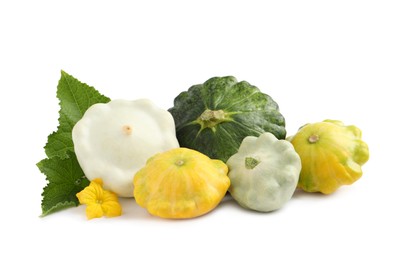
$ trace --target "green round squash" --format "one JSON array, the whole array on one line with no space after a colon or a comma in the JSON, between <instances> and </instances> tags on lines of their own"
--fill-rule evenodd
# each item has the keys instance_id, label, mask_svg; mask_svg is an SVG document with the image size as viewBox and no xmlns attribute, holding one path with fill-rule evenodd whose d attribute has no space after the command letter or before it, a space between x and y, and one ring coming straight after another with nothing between
<instances>
[{"instance_id":1,"label":"green round squash","mask_svg":"<svg viewBox=\"0 0 408 260\"><path fill-rule=\"evenodd\" d=\"M225 77L215 77L208 80L202 84L192 86L188 90L181 93L174 99L174 106L168 110L173 116L175 121L177 138L181 147L185 147L196 150L207 155L213 159L219 159L225 162L229 159L229 157L236 153L243 139L247 136L258 136L265 132L269 132L275 135L279 139L285 139L286 135L285 124L285 120L279 111L278 104L268 95L263 93L256 87L245 81L238 82L235 78L231 76Z\"/></svg>"}]
</instances>

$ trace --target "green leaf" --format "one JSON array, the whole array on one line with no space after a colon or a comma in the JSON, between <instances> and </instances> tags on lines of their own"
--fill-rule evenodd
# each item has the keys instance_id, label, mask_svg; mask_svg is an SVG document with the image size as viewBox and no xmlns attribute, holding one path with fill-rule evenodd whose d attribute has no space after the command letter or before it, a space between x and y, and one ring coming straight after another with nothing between
<instances>
[{"instance_id":1,"label":"green leaf","mask_svg":"<svg viewBox=\"0 0 408 260\"><path fill-rule=\"evenodd\" d=\"M79 203L76 194L81 191L87 186L89 185L89 180L87 180L80 166L74 153L68 152L67 153L68 158L62 159L56 156L50 159L45 159L39 162L37 165L41 172L45 174L48 182L47 186L44 189L42 194L43 198L42 203L42 217L68 207L77 206Z\"/></svg>"},{"instance_id":2,"label":"green leaf","mask_svg":"<svg viewBox=\"0 0 408 260\"><path fill-rule=\"evenodd\" d=\"M94 104L99 103L108 103L110 99L102 95L94 88L80 81L61 70L61 76L57 88L57 97L60 101L59 124L57 131L49 135L47 143L44 148L48 158L40 161L37 165L41 172L45 174L48 183L44 189L42 194L43 198L42 203L42 216L70 207L77 206L79 203L76 194L85 188L89 183L84 174L77 160L74 150L74 145L72 139L72 130L74 126L82 117L88 108Z\"/></svg>"},{"instance_id":3,"label":"green leaf","mask_svg":"<svg viewBox=\"0 0 408 260\"><path fill-rule=\"evenodd\" d=\"M45 147L45 151L47 155L49 158L53 158L55 156L62 158L68 158L67 152L74 152L72 137L72 132L58 131L53 133L48 137L48 141Z\"/></svg>"},{"instance_id":4,"label":"green leaf","mask_svg":"<svg viewBox=\"0 0 408 260\"><path fill-rule=\"evenodd\" d=\"M44 148L47 155L50 158L57 156L61 158L67 158L67 152L74 152L73 144L71 134L72 136L72 129L78 120L80 120L88 108L94 104L99 103L106 103L110 101L110 99L101 94L94 88L85 84L63 71L61 71L61 76L57 88L57 96L60 101L59 124L57 131L49 135L47 144Z\"/></svg>"}]
</instances>

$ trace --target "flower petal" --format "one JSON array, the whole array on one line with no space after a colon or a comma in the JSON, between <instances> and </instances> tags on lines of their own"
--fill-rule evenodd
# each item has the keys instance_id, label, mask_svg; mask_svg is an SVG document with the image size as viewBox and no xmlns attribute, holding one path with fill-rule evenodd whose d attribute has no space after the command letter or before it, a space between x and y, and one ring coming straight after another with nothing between
<instances>
[{"instance_id":1,"label":"flower petal","mask_svg":"<svg viewBox=\"0 0 408 260\"><path fill-rule=\"evenodd\" d=\"M116 194L110 191L106 190L104 190L103 195L103 201L105 202L114 201L118 202L118 198Z\"/></svg>"},{"instance_id":2,"label":"flower petal","mask_svg":"<svg viewBox=\"0 0 408 260\"><path fill-rule=\"evenodd\" d=\"M99 179L96 179L92 180L89 186L89 188L92 188L95 194L97 200L99 201L103 200L103 196L104 190L102 187L102 180L98 178Z\"/></svg>"},{"instance_id":3,"label":"flower petal","mask_svg":"<svg viewBox=\"0 0 408 260\"><path fill-rule=\"evenodd\" d=\"M105 216L109 217L113 217L120 216L122 213L122 209L120 204L116 201L110 201L108 202L104 202L101 207Z\"/></svg>"},{"instance_id":4,"label":"flower petal","mask_svg":"<svg viewBox=\"0 0 408 260\"><path fill-rule=\"evenodd\" d=\"M102 200L103 196L103 190L101 186L95 182L93 181L91 181L90 185L80 192L76 194L76 195L79 200L80 204L84 204L89 205L93 203L96 203L97 200Z\"/></svg>"},{"instance_id":5,"label":"flower petal","mask_svg":"<svg viewBox=\"0 0 408 260\"><path fill-rule=\"evenodd\" d=\"M101 178L98 178L94 179L91 181L101 186L102 188L103 184L103 180Z\"/></svg>"},{"instance_id":6,"label":"flower petal","mask_svg":"<svg viewBox=\"0 0 408 260\"><path fill-rule=\"evenodd\" d=\"M94 203L92 204L87 206L86 209L86 214L88 219L99 218L103 216L103 210L101 204Z\"/></svg>"},{"instance_id":7,"label":"flower petal","mask_svg":"<svg viewBox=\"0 0 408 260\"><path fill-rule=\"evenodd\" d=\"M80 204L90 204L95 203L96 199L96 195L95 194L92 190L87 187L88 188L86 188L80 192L76 194L76 195L79 200Z\"/></svg>"}]
</instances>

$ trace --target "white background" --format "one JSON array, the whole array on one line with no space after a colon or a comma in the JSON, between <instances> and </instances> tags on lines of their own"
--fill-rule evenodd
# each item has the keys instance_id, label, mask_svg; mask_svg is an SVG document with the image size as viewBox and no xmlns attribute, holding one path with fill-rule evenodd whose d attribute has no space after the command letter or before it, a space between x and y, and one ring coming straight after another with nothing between
<instances>
[{"instance_id":1,"label":"white background","mask_svg":"<svg viewBox=\"0 0 408 260\"><path fill-rule=\"evenodd\" d=\"M0 185L1 211L0 215L1 259L17 259L25 256L46 259L182 259L366 259L377 256L381 259L407 259L408 223L407 204L407 95L401 92L408 87L408 5L406 1L327 1L117 1L2 1L0 5L0 76L1 150ZM48 134L56 130L58 115L56 89L61 69L94 87L110 98L149 98L164 109L171 107L175 96L192 85L203 82L211 77L231 75L257 86L277 101L286 120L288 133L293 135L301 125L330 118L359 126L370 148L371 158L363 168L364 176L352 186L343 187L330 196L297 192L284 208L274 213L262 214L242 209L228 197L211 213L196 219L173 221L152 217L130 200L123 200L123 217L86 221L84 207L72 208L41 219L41 193L46 179L34 165L45 156L43 149Z\"/></svg>"}]
</instances>

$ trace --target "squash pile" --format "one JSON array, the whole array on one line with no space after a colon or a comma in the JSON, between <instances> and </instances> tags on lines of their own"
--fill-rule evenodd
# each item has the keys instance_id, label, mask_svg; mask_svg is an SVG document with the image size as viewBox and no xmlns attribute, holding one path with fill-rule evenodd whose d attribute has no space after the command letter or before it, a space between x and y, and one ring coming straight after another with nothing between
<instances>
[{"instance_id":1,"label":"squash pile","mask_svg":"<svg viewBox=\"0 0 408 260\"><path fill-rule=\"evenodd\" d=\"M270 212L282 208L292 197L297 188L307 192L334 193L341 185L350 185L362 176L361 166L369 160L369 152L367 144L361 140L361 130L355 126L346 126L341 121L331 120L303 125L294 136L286 138L285 119L279 110L278 104L267 94L245 81L238 82L233 76L211 78L202 84L194 85L174 98L174 106L167 110L160 109L148 100L113 100L105 104L97 103L89 107L73 128L72 139L76 155L81 168L93 187L81 193L83 200L92 204L93 210L86 213L93 218L111 210L113 196L134 197L137 204L146 209L150 214L164 218L181 219L197 217L212 211L222 200L228 192L241 207L261 212ZM91 191L109 189L109 201ZM117 207L115 212L122 212Z\"/></svg>"},{"instance_id":2,"label":"squash pile","mask_svg":"<svg viewBox=\"0 0 408 260\"><path fill-rule=\"evenodd\" d=\"M227 163L229 171L228 175L231 181L229 192L238 203L245 208L263 212L267 212L279 209L291 198L297 187L307 192L333 193L342 185L351 184L360 178L362 174L361 166L370 158L367 144L361 140L361 131L355 126L345 126L341 121L329 120L304 126L293 136L286 139L285 120L279 111L278 105L271 97L245 81L239 82L233 77L215 77L201 84L192 86L186 91L179 94L174 101L174 107L169 109L175 120L177 138L181 147L189 147L205 154L211 158L219 159Z\"/></svg>"}]
</instances>

